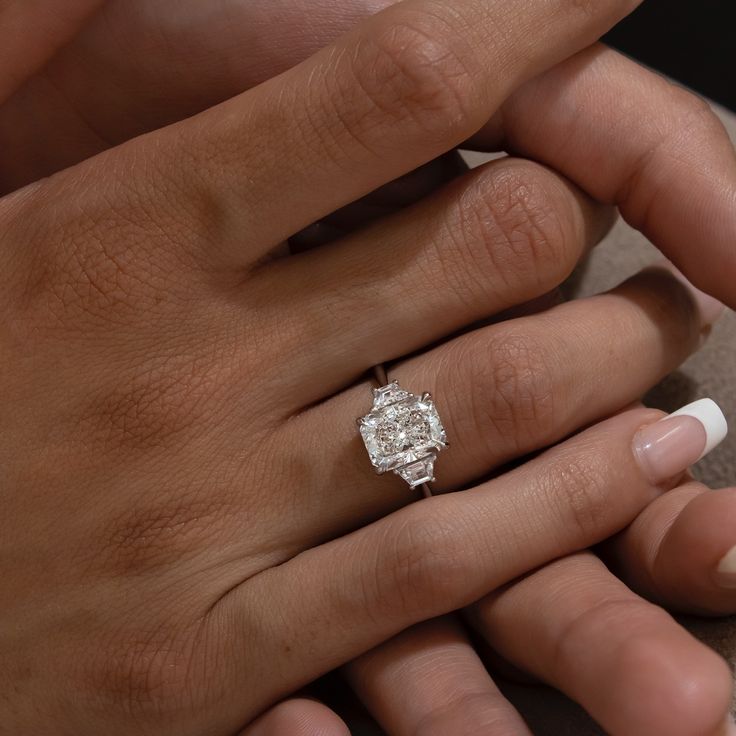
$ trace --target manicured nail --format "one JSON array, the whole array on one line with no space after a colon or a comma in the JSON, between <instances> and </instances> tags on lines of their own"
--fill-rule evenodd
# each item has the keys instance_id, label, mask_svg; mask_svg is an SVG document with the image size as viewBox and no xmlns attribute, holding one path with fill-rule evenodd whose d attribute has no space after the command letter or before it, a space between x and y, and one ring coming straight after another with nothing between
<instances>
[{"instance_id":1,"label":"manicured nail","mask_svg":"<svg viewBox=\"0 0 736 736\"><path fill-rule=\"evenodd\" d=\"M726 307L718 300L695 287L679 269L668 260L664 259L653 264L653 267L665 269L678 279L686 288L698 310L700 317L701 329L705 330L715 324L725 311Z\"/></svg>"},{"instance_id":2,"label":"manicured nail","mask_svg":"<svg viewBox=\"0 0 736 736\"><path fill-rule=\"evenodd\" d=\"M659 484L676 476L711 452L726 436L728 430L726 419L717 404L710 399L702 399L686 406L656 423L643 428L635 435L633 448L640 465L652 483Z\"/></svg>"},{"instance_id":3,"label":"manicured nail","mask_svg":"<svg viewBox=\"0 0 736 736\"><path fill-rule=\"evenodd\" d=\"M736 547L734 547L719 561L717 568L717 580L720 586L726 588L736 588Z\"/></svg>"}]
</instances>

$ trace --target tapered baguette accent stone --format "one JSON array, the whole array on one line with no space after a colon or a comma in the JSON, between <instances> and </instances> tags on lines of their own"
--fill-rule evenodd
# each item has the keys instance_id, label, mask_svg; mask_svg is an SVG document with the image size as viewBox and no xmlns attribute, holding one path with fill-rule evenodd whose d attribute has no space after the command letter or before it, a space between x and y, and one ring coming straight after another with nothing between
<instances>
[{"instance_id":1,"label":"tapered baguette accent stone","mask_svg":"<svg viewBox=\"0 0 736 736\"><path fill-rule=\"evenodd\" d=\"M359 421L361 435L373 465L380 474L391 471L402 477L412 488L432 480L436 453L447 446L446 434L431 396L426 393L419 397L400 388L397 381L374 390L374 403L371 411Z\"/></svg>"},{"instance_id":2,"label":"tapered baguette accent stone","mask_svg":"<svg viewBox=\"0 0 736 736\"><path fill-rule=\"evenodd\" d=\"M434 481L434 465L436 458L435 454L411 464L397 469L396 472L413 488L420 485Z\"/></svg>"}]
</instances>

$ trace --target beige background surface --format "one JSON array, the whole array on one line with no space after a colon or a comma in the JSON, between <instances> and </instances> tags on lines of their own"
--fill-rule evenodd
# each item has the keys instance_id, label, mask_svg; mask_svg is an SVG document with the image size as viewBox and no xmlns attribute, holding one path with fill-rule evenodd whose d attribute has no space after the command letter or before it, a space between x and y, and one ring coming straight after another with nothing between
<instances>
[{"instance_id":1,"label":"beige background surface","mask_svg":"<svg viewBox=\"0 0 736 736\"><path fill-rule=\"evenodd\" d=\"M664 381L648 398L648 403L667 410L673 410L694 399L709 396L716 400L725 411L733 430L726 442L700 464L696 471L698 477L713 487L719 487L736 484L736 353L736 313L728 312L716 326L709 341L700 353L692 358L675 374ZM620 222L604 243L599 246L580 274L580 295L587 295L610 288L657 258L657 251L641 236ZM535 736L599 736L603 733L582 710L562 696L546 688L514 685L499 683L527 720ZM732 665L736 665L736 619L706 620L688 618L681 621L699 638L720 652ZM354 736L375 736L376 730L359 720L352 725ZM736 116L717 109L733 138L736 143ZM481 162L484 158L473 156L473 163Z\"/></svg>"}]
</instances>

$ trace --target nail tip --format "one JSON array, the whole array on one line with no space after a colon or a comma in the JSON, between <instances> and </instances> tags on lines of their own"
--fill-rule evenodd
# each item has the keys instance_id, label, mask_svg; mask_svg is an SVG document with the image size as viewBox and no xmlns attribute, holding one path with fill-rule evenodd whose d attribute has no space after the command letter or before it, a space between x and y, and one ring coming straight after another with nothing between
<instances>
[{"instance_id":1,"label":"nail tip","mask_svg":"<svg viewBox=\"0 0 736 736\"><path fill-rule=\"evenodd\" d=\"M724 440L728 433L728 425L725 415L717 403L709 398L704 398L688 404L669 416L690 416L698 420L705 429L706 437L706 445L699 459L700 460L711 452Z\"/></svg>"}]
</instances>

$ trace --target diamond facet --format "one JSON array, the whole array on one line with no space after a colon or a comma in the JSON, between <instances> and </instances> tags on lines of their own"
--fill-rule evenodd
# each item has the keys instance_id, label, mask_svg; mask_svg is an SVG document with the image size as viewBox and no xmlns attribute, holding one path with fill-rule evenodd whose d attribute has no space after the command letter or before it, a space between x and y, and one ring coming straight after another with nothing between
<instances>
[{"instance_id":1,"label":"diamond facet","mask_svg":"<svg viewBox=\"0 0 736 736\"><path fill-rule=\"evenodd\" d=\"M397 469L396 473L400 475L412 488L422 484L432 482L434 478L433 468L436 457L435 455L431 455L424 459Z\"/></svg>"},{"instance_id":2,"label":"diamond facet","mask_svg":"<svg viewBox=\"0 0 736 736\"><path fill-rule=\"evenodd\" d=\"M433 480L433 467L437 452L447 446L446 435L431 395L425 394L420 397L403 390L395 382L374 391L374 402L371 412L360 420L360 431L372 463L379 473L392 471L400 475L413 487Z\"/></svg>"}]
</instances>

